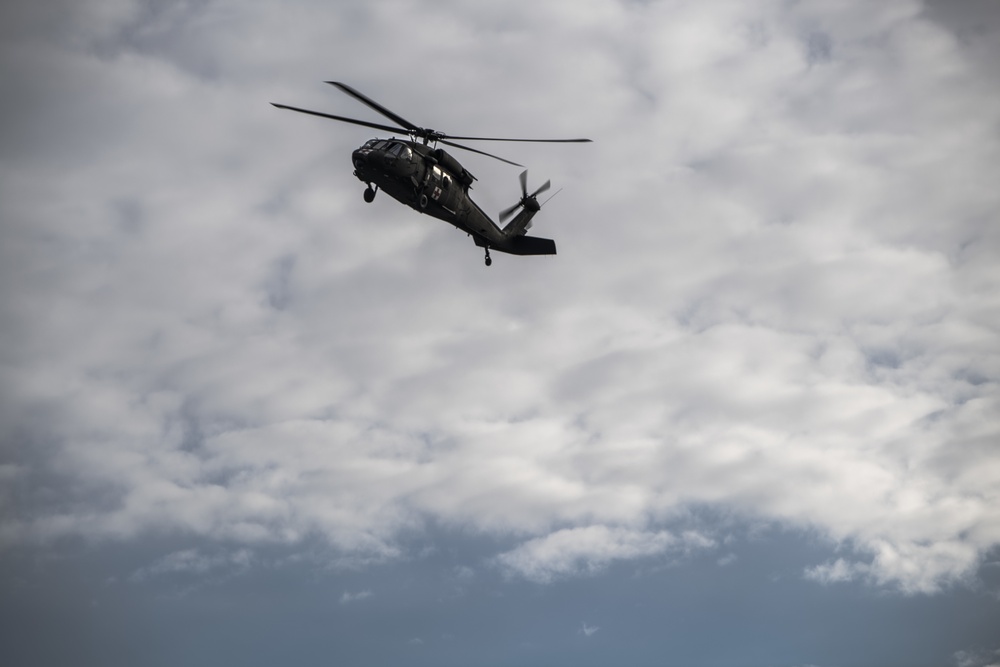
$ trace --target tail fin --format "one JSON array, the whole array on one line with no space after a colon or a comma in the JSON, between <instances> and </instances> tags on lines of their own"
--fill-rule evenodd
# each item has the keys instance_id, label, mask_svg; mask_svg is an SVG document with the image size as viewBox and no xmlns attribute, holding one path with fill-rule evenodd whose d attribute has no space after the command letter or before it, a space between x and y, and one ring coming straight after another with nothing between
<instances>
[{"instance_id":1,"label":"tail fin","mask_svg":"<svg viewBox=\"0 0 1000 667\"><path fill-rule=\"evenodd\" d=\"M525 207L514 219L503 228L503 234L509 238L524 235L532 225L532 219L537 211L527 207Z\"/></svg>"}]
</instances>

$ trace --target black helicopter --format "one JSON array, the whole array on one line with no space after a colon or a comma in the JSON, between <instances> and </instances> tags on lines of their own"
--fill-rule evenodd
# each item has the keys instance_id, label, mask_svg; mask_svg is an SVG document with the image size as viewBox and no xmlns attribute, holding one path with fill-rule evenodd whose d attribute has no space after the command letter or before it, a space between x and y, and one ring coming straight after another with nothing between
<instances>
[{"instance_id":1,"label":"black helicopter","mask_svg":"<svg viewBox=\"0 0 1000 667\"><path fill-rule=\"evenodd\" d=\"M536 197L550 188L549 180L531 193L527 193L527 170L520 174L522 197L515 205L500 213L501 224L518 209L523 209L502 229L470 198L469 189L476 178L451 155L435 145L439 143L488 156L515 166L521 165L483 151L455 143L451 140L565 143L590 142L590 139L516 139L489 137L456 136L417 126L347 85L339 82L329 83L396 123L396 127L273 103L275 107L410 136L409 140L399 139L372 139L353 152L354 175L368 186L363 194L366 202L372 202L379 188L408 206L449 223L472 236L477 246L485 248L485 265L491 266L490 249L517 255L555 255L556 248L554 240L526 235L533 217L541 208Z\"/></svg>"}]
</instances>

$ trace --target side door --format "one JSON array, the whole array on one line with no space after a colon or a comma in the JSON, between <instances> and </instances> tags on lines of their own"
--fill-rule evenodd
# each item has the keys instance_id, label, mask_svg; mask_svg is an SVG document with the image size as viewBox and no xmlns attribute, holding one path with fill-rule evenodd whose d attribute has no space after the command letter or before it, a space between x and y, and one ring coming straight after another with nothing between
<instances>
[{"instance_id":1,"label":"side door","mask_svg":"<svg viewBox=\"0 0 1000 667\"><path fill-rule=\"evenodd\" d=\"M428 184L428 193L430 198L444 208L452 212L456 212L459 198L461 194L461 189L457 187L451 175L436 165L432 167L432 173L430 181Z\"/></svg>"}]
</instances>

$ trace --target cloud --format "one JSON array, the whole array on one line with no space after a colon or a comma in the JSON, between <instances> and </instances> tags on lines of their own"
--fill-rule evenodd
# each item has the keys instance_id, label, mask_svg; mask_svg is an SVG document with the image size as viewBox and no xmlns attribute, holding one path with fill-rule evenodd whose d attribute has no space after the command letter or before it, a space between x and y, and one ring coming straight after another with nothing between
<instances>
[{"instance_id":1,"label":"cloud","mask_svg":"<svg viewBox=\"0 0 1000 667\"><path fill-rule=\"evenodd\" d=\"M586 622L582 622L578 633L586 637L590 637L601 629L597 626L588 626Z\"/></svg>"},{"instance_id":2,"label":"cloud","mask_svg":"<svg viewBox=\"0 0 1000 667\"><path fill-rule=\"evenodd\" d=\"M366 599L372 596L372 592L369 590L363 590L355 593L353 593L346 591L342 594L339 601L341 605L344 605Z\"/></svg>"},{"instance_id":3,"label":"cloud","mask_svg":"<svg viewBox=\"0 0 1000 667\"><path fill-rule=\"evenodd\" d=\"M565 529L525 542L513 550L496 556L496 563L508 574L520 576L539 583L547 583L555 579L596 573L615 561L651 557L674 551L709 548L715 544L711 540L697 533L689 532L677 537L665 531L647 532L601 526L591 526L583 528Z\"/></svg>"},{"instance_id":4,"label":"cloud","mask_svg":"<svg viewBox=\"0 0 1000 667\"><path fill-rule=\"evenodd\" d=\"M718 567L727 567L733 564L738 560L738 556L734 553L730 553L723 556L716 560Z\"/></svg>"},{"instance_id":5,"label":"cloud","mask_svg":"<svg viewBox=\"0 0 1000 667\"><path fill-rule=\"evenodd\" d=\"M211 570L219 544L297 546L318 536L341 558L364 564L406 558L407 538L430 524L519 541L492 559L503 571L539 582L593 574L616 562L709 547L685 536L676 519L692 505L823 534L843 557L811 567L805 576L929 593L968 580L987 551L1000 542L997 316L997 138L1000 98L954 31L926 17L921 4L627 3L546 3L532 19L485 5L337 5L303 3L291 12L255 3L170 3L156 10L131 2L5 7L2 74L9 96L0 151L0 355L0 474L13 495L0 494L0 546L46 549L68 536L126 542L165 532L204 540L204 548L166 556L150 572ZM503 258L487 272L469 240L382 198L365 205L347 159L367 133L278 112L266 103L276 100L360 117L368 111L319 83L341 77L405 115L454 132L591 135L590 147L517 146L515 156L567 191L544 209L535 230L558 238L558 258ZM479 179L473 194L491 212L513 203L517 173L462 154ZM375 35L408 34L413 59L355 58Z\"/></svg>"},{"instance_id":6,"label":"cloud","mask_svg":"<svg viewBox=\"0 0 1000 667\"><path fill-rule=\"evenodd\" d=\"M173 552L160 558L149 565L136 570L129 579L134 582L140 582L165 575L182 574L199 576L221 569L232 571L244 571L250 566L253 558L251 553L247 549L242 549L226 554L205 555L195 548Z\"/></svg>"},{"instance_id":7,"label":"cloud","mask_svg":"<svg viewBox=\"0 0 1000 667\"><path fill-rule=\"evenodd\" d=\"M953 658L954 662L957 667L993 667L997 664L1000 664L996 659L1000 654L1000 650L989 651L975 650L961 650L954 653Z\"/></svg>"},{"instance_id":8,"label":"cloud","mask_svg":"<svg viewBox=\"0 0 1000 667\"><path fill-rule=\"evenodd\" d=\"M833 562L815 566L807 569L805 575L808 578L824 584L847 582L863 577L870 571L870 567L859 563L850 563L841 558Z\"/></svg>"}]
</instances>

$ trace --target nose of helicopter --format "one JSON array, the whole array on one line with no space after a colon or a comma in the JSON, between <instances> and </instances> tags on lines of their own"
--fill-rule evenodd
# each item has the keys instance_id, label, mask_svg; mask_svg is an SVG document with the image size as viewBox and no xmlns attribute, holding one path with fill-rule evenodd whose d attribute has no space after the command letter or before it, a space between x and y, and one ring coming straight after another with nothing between
<instances>
[{"instance_id":1,"label":"nose of helicopter","mask_svg":"<svg viewBox=\"0 0 1000 667\"><path fill-rule=\"evenodd\" d=\"M368 151L364 151L363 149L359 148L353 152L352 157L352 161L355 167L359 169L364 168L367 163L367 157Z\"/></svg>"}]
</instances>

